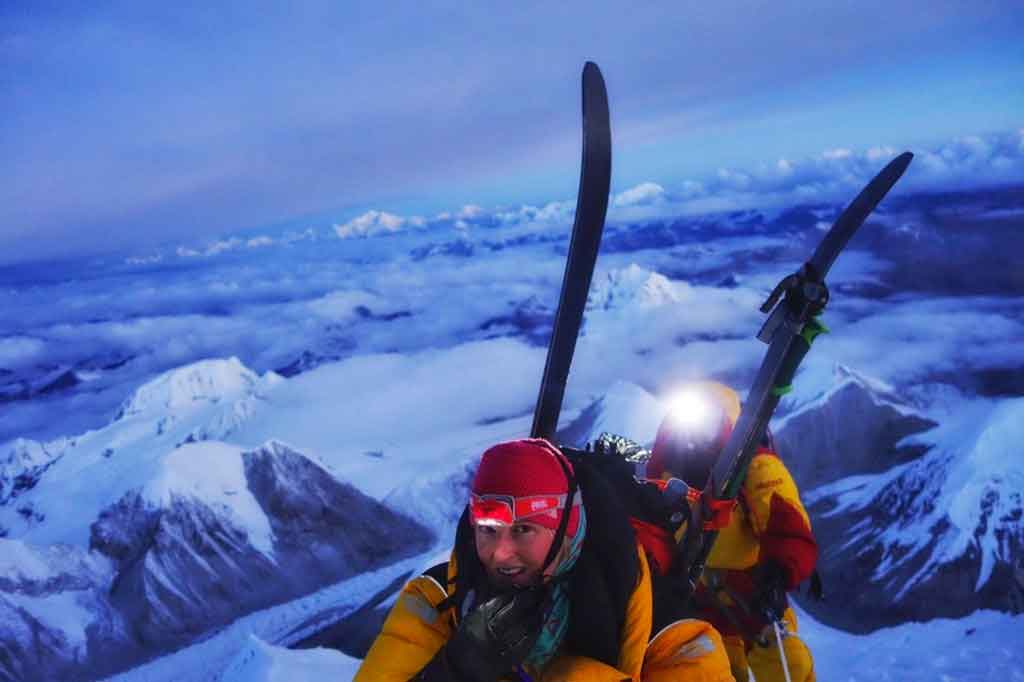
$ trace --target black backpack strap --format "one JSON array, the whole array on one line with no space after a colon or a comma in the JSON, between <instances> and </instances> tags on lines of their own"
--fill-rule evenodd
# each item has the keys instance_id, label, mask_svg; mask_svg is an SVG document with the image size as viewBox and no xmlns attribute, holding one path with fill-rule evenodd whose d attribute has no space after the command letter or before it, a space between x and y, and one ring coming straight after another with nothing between
<instances>
[{"instance_id":1,"label":"black backpack strap","mask_svg":"<svg viewBox=\"0 0 1024 682\"><path fill-rule=\"evenodd\" d=\"M441 588L447 596L440 602L439 602L435 608L439 613L443 613L455 605L456 595L454 590L447 589L449 585L447 577L448 562L443 562L431 567L422 573L420 577L427 577L435 581Z\"/></svg>"},{"instance_id":2,"label":"black backpack strap","mask_svg":"<svg viewBox=\"0 0 1024 682\"><path fill-rule=\"evenodd\" d=\"M424 571L422 575L432 578L436 582L443 587L445 587L447 583L447 574L448 562L442 562Z\"/></svg>"}]
</instances>

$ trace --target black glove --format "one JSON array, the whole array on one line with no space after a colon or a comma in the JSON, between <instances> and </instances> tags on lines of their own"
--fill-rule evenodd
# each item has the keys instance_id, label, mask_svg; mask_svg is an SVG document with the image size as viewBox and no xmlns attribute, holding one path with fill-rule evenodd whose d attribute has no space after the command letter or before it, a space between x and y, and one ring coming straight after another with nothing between
<instances>
[{"instance_id":1,"label":"black glove","mask_svg":"<svg viewBox=\"0 0 1024 682\"><path fill-rule=\"evenodd\" d=\"M548 592L546 587L531 587L500 594L486 601L467 615L449 641L416 677L423 682L494 682L509 673L527 657L538 639L542 628Z\"/></svg>"},{"instance_id":2,"label":"black glove","mask_svg":"<svg viewBox=\"0 0 1024 682\"><path fill-rule=\"evenodd\" d=\"M788 581L788 572L783 566L773 560L767 560L760 566L756 580L757 591L754 604L757 611L769 621L775 621L780 620L788 605L788 601L786 596Z\"/></svg>"},{"instance_id":3,"label":"black glove","mask_svg":"<svg viewBox=\"0 0 1024 682\"><path fill-rule=\"evenodd\" d=\"M680 620L700 617L697 607L690 597L690 591L686 577L673 574L669 575L660 575L653 571L650 576L651 580L653 609L652 620L652 636L673 623Z\"/></svg>"}]
</instances>

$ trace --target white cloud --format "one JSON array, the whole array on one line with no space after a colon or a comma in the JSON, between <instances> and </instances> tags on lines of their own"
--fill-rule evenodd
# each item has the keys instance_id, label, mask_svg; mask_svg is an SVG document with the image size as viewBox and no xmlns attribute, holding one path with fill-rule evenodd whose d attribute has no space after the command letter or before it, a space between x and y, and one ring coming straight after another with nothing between
<instances>
[{"instance_id":1,"label":"white cloud","mask_svg":"<svg viewBox=\"0 0 1024 682\"><path fill-rule=\"evenodd\" d=\"M868 149L865 155L868 160L873 161L884 160L894 158L897 154L896 150L891 147L885 146L877 146Z\"/></svg>"},{"instance_id":2,"label":"white cloud","mask_svg":"<svg viewBox=\"0 0 1024 682\"><path fill-rule=\"evenodd\" d=\"M617 207L621 207L645 205L656 203L664 198L665 194L665 189L659 184L652 182L645 182L626 190L617 195L613 198L612 205Z\"/></svg>"},{"instance_id":3,"label":"white cloud","mask_svg":"<svg viewBox=\"0 0 1024 682\"><path fill-rule=\"evenodd\" d=\"M246 242L246 246L250 248L255 248L271 246L275 243L270 237L264 236L258 236L250 239Z\"/></svg>"},{"instance_id":4,"label":"white cloud","mask_svg":"<svg viewBox=\"0 0 1024 682\"><path fill-rule=\"evenodd\" d=\"M230 239L218 241L208 246L203 255L208 256L213 256L225 252L234 250L241 247L243 244L242 240L235 238L230 238Z\"/></svg>"},{"instance_id":5,"label":"white cloud","mask_svg":"<svg viewBox=\"0 0 1024 682\"><path fill-rule=\"evenodd\" d=\"M718 179L727 186L736 189L746 189L752 184L752 180L751 176L744 172L725 168L720 168L717 173Z\"/></svg>"},{"instance_id":6,"label":"white cloud","mask_svg":"<svg viewBox=\"0 0 1024 682\"><path fill-rule=\"evenodd\" d=\"M539 208L531 205L524 205L514 210L503 210L495 213L494 217L503 224L558 223L571 222L575 212L575 201L555 201L550 202Z\"/></svg>"},{"instance_id":7,"label":"white cloud","mask_svg":"<svg viewBox=\"0 0 1024 682\"><path fill-rule=\"evenodd\" d=\"M391 312L395 305L395 300L389 301L373 293L362 290L338 290L309 302L306 306L318 316L337 322L347 322L356 319L358 315L358 309L365 309L374 312Z\"/></svg>"},{"instance_id":8,"label":"white cloud","mask_svg":"<svg viewBox=\"0 0 1024 682\"><path fill-rule=\"evenodd\" d=\"M146 265L158 263L163 260L163 256L157 254L149 256L139 256L129 257L124 260L127 265Z\"/></svg>"},{"instance_id":9,"label":"white cloud","mask_svg":"<svg viewBox=\"0 0 1024 682\"><path fill-rule=\"evenodd\" d=\"M691 180L687 180L682 183L681 190L683 198L694 198L705 195L707 191L703 183Z\"/></svg>"},{"instance_id":10,"label":"white cloud","mask_svg":"<svg viewBox=\"0 0 1024 682\"><path fill-rule=\"evenodd\" d=\"M713 175L699 180L686 180L667 191L658 201L656 211L650 211L643 217L689 215L719 210L778 207L804 202L847 202L900 151L890 146L877 145L861 151L845 148L829 149L814 157L799 159L785 158L750 169L720 168ZM897 187L898 192L926 189L966 188L1004 182L1020 182L1024 177L1024 133L1016 131L998 134L965 136L928 149L914 149L915 159Z\"/></svg>"},{"instance_id":11,"label":"white cloud","mask_svg":"<svg viewBox=\"0 0 1024 682\"><path fill-rule=\"evenodd\" d=\"M458 212L457 217L465 219L472 219L480 217L484 214L484 210L479 205L471 204L467 204Z\"/></svg>"},{"instance_id":12,"label":"white cloud","mask_svg":"<svg viewBox=\"0 0 1024 682\"><path fill-rule=\"evenodd\" d=\"M14 368L40 360L45 357L46 343L40 339L23 336L0 337L0 368Z\"/></svg>"},{"instance_id":13,"label":"white cloud","mask_svg":"<svg viewBox=\"0 0 1024 682\"><path fill-rule=\"evenodd\" d=\"M286 231L282 238L283 243L288 244L306 240L314 241L317 237L315 230L312 228L308 228L303 231Z\"/></svg>"},{"instance_id":14,"label":"white cloud","mask_svg":"<svg viewBox=\"0 0 1024 682\"><path fill-rule=\"evenodd\" d=\"M843 148L835 148L837 149L826 150L822 153L822 157L827 160L836 160L849 158L853 154L851 150Z\"/></svg>"},{"instance_id":15,"label":"white cloud","mask_svg":"<svg viewBox=\"0 0 1024 682\"><path fill-rule=\"evenodd\" d=\"M409 222L405 218L388 212L376 210L371 210L342 225L334 225L334 231L338 237L344 239L354 237L366 237L383 233L393 233L402 229Z\"/></svg>"},{"instance_id":16,"label":"white cloud","mask_svg":"<svg viewBox=\"0 0 1024 682\"><path fill-rule=\"evenodd\" d=\"M178 257L185 258L192 258L201 256L206 257L211 257L223 253L236 250L248 244L241 239L236 237L226 239L214 242L201 251L190 247L182 246L177 247L175 252Z\"/></svg>"}]
</instances>

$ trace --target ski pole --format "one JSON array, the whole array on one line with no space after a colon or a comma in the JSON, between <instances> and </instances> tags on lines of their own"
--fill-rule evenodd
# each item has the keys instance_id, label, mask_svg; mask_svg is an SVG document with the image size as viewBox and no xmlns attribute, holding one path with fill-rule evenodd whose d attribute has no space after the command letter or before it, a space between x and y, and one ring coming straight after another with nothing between
<instances>
[{"instance_id":1,"label":"ski pole","mask_svg":"<svg viewBox=\"0 0 1024 682\"><path fill-rule=\"evenodd\" d=\"M778 645L778 658L782 665L782 672L785 676L785 682L793 682L793 678L790 675L790 663L785 658L785 647L782 646L782 633L778 627L778 621L772 621L771 625L775 632L775 641Z\"/></svg>"}]
</instances>

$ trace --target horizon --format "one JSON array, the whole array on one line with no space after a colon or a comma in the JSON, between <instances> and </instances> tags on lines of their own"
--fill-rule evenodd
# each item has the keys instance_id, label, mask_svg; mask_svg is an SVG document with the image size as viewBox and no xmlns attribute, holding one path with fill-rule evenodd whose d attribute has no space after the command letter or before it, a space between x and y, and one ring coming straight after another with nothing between
<instances>
[{"instance_id":1,"label":"horizon","mask_svg":"<svg viewBox=\"0 0 1024 682\"><path fill-rule=\"evenodd\" d=\"M1024 8L1011 1L976 7L946 4L812 8L796 3L775 3L770 13L659 5L626 16L580 3L542 11L422 7L389 13L320 4L284 13L225 2L173 12L123 3L100 8L8 6L1 10L0 52L9 68L0 90L10 104L0 115L0 142L8 152L0 163L0 242L3 266L94 257L116 251L141 253L165 244L195 244L239 233L349 224L369 213L425 218L464 207L543 206L575 197L579 159L579 73L588 58L601 66L609 87L614 145L612 192L619 195L654 184L669 199L694 199L694 187L738 191L768 170L871 155L879 150L934 152L960 147L977 158L967 174L931 178L945 187L1024 180L1024 140L1011 144L1024 128L1024 58L1019 47ZM1011 156L970 146L997 138L1009 141Z\"/></svg>"}]
</instances>

